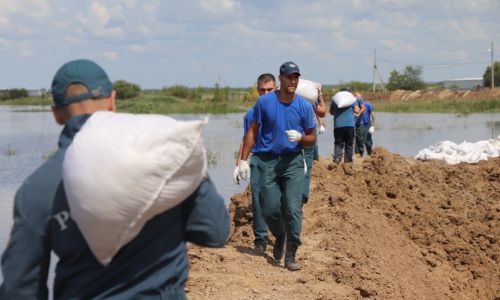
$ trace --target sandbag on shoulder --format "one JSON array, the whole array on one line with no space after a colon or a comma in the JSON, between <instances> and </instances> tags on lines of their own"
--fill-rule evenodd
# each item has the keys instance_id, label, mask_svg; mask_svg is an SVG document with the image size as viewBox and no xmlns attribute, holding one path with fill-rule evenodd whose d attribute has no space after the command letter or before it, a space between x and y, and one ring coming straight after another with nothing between
<instances>
[{"instance_id":1,"label":"sandbag on shoulder","mask_svg":"<svg viewBox=\"0 0 500 300\"><path fill-rule=\"evenodd\" d=\"M109 263L117 252L137 235L148 220L180 203L195 191L206 174L206 153L203 143L202 132L207 120L189 121L178 121L169 117L158 115L140 115L106 112L96 112L89 118L66 151L63 166L63 181L72 219L76 222L90 249L101 264L105 265Z\"/></svg>"},{"instance_id":2,"label":"sandbag on shoulder","mask_svg":"<svg viewBox=\"0 0 500 300\"><path fill-rule=\"evenodd\" d=\"M356 100L356 97L351 93L347 91L339 91L333 96L332 96L331 100L336 104L338 108L343 108L351 106Z\"/></svg>"},{"instance_id":3,"label":"sandbag on shoulder","mask_svg":"<svg viewBox=\"0 0 500 300\"><path fill-rule=\"evenodd\" d=\"M303 97L308 100L311 104L315 105L317 101L319 96L318 93L318 89L315 82L305 79L300 78L295 92Z\"/></svg>"}]
</instances>

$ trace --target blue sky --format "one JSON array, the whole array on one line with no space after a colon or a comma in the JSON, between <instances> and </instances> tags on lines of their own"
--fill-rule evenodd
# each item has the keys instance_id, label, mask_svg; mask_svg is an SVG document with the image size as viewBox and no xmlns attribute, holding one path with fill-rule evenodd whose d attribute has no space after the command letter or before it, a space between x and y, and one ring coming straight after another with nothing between
<instances>
[{"instance_id":1,"label":"blue sky","mask_svg":"<svg viewBox=\"0 0 500 300\"><path fill-rule=\"evenodd\" d=\"M213 86L216 82L233 87L250 87L260 73L270 72L276 75L281 63L290 60L298 64L304 78L327 84L336 84L353 80L371 82L373 78L373 56L376 49L379 70L386 83L391 70L402 71L406 65L421 65L423 69L423 80L430 81L482 76L491 59L490 45L493 40L495 60L500 60L500 0L351 0L347 1L323 0L212 0L154 1L124 0L89 1L48 0L0 0L0 89L24 87L30 89L49 88L53 74L66 61L78 58L93 59L104 67L113 81L122 79L139 84L143 88L160 88L177 84L189 86Z\"/></svg>"}]
</instances>

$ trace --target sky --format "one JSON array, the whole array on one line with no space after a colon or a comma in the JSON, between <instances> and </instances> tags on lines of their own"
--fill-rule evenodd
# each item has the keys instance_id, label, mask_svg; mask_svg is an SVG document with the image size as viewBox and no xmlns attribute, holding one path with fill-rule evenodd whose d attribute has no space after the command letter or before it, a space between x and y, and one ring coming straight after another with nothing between
<instances>
[{"instance_id":1,"label":"sky","mask_svg":"<svg viewBox=\"0 0 500 300\"><path fill-rule=\"evenodd\" d=\"M294 61L299 67L303 78L326 84L339 84L351 81L373 82L374 76L374 56L381 79L386 83L392 70L402 72L406 66L422 66L422 79L431 82L462 78L481 77L491 62L491 52L496 61L500 60L500 0L370 0L186 0L180 1L162 0L108 0L104 1L42 0L0 0L0 89L19 88L33 89L50 88L52 77L60 66L70 60L84 58L94 60L106 70L112 81L123 80L138 84L144 89L165 87L176 85L213 87L216 83L231 87L248 87L253 86L258 75L267 72L278 75L279 66L285 61Z\"/></svg>"}]
</instances>

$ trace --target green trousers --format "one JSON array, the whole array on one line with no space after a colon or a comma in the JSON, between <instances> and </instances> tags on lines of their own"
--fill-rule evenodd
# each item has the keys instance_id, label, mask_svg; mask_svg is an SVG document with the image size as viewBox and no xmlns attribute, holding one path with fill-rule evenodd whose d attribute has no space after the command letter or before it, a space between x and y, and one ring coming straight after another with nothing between
<instances>
[{"instance_id":1,"label":"green trousers","mask_svg":"<svg viewBox=\"0 0 500 300\"><path fill-rule=\"evenodd\" d=\"M304 180L304 164L301 152L297 153L290 153L279 155L268 153L255 154L260 158L261 162L259 165L260 173L260 190L259 199L264 217L271 233L277 238L281 238L286 236L287 242L297 245L301 244L300 238L302 221L301 198Z\"/></svg>"}]
</instances>

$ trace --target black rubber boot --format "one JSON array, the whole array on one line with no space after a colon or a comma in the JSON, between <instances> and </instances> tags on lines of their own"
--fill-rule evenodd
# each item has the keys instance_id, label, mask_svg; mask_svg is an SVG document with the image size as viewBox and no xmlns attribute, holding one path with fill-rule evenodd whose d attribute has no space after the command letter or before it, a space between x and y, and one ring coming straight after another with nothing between
<instances>
[{"instance_id":1,"label":"black rubber boot","mask_svg":"<svg viewBox=\"0 0 500 300\"><path fill-rule=\"evenodd\" d=\"M296 271L301 269L301 265L297 262L295 258L297 249L298 249L298 245L287 243L286 247L285 256L285 266L288 270L292 271Z\"/></svg>"},{"instance_id":2,"label":"black rubber boot","mask_svg":"<svg viewBox=\"0 0 500 300\"><path fill-rule=\"evenodd\" d=\"M284 252L284 246L285 238L284 236L280 238L277 238L274 244L273 249L273 256L276 261L280 261L283 256Z\"/></svg>"},{"instance_id":3,"label":"black rubber boot","mask_svg":"<svg viewBox=\"0 0 500 300\"><path fill-rule=\"evenodd\" d=\"M267 243L263 242L256 242L255 244L255 248L253 248L257 251L256 252L260 254L264 254L267 248Z\"/></svg>"}]
</instances>

